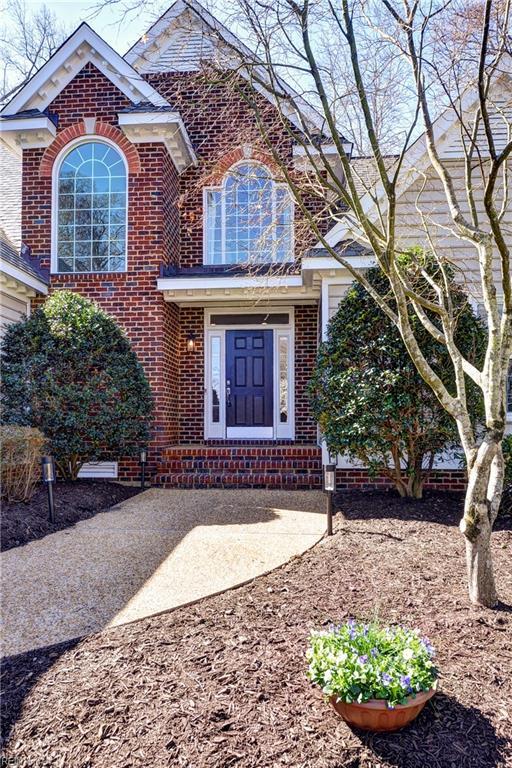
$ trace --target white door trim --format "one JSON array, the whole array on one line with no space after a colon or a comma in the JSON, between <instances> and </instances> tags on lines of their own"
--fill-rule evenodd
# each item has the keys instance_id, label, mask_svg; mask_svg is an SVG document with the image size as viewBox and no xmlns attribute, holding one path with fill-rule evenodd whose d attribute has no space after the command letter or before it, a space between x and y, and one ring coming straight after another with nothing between
<instances>
[{"instance_id":1,"label":"white door trim","mask_svg":"<svg viewBox=\"0 0 512 768\"><path fill-rule=\"evenodd\" d=\"M295 439L295 339L294 328L295 320L293 307L265 307L264 311L270 313L287 313L289 318L288 324L261 324L211 325L211 314L262 314L262 307L239 307L204 308L204 385L205 389L204 406L204 439ZM226 430L225 395L225 330L243 330L259 329L263 327L273 331L273 375L274 411L272 427L231 427ZM288 400L287 421L283 423L280 418L280 404L281 400L280 383L280 361L279 350L280 340L288 344L286 361L287 369L287 386ZM213 369L212 365L213 351L217 359L216 377L220 382L217 422L213 420Z\"/></svg>"}]
</instances>

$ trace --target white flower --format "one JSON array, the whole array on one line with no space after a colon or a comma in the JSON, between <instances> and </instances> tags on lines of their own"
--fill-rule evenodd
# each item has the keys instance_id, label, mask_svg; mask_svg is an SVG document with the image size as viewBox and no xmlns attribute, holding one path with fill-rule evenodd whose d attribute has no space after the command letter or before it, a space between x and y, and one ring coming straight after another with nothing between
<instances>
[{"instance_id":1,"label":"white flower","mask_svg":"<svg viewBox=\"0 0 512 768\"><path fill-rule=\"evenodd\" d=\"M345 662L347 658L347 654L345 652L341 651L337 654L336 659L337 663L341 663Z\"/></svg>"},{"instance_id":2,"label":"white flower","mask_svg":"<svg viewBox=\"0 0 512 768\"><path fill-rule=\"evenodd\" d=\"M413 650L410 648L405 648L403 652L403 658L406 660L410 660L413 658L414 654Z\"/></svg>"},{"instance_id":3,"label":"white flower","mask_svg":"<svg viewBox=\"0 0 512 768\"><path fill-rule=\"evenodd\" d=\"M329 669L324 672L324 679L327 683L328 682L332 679L332 671Z\"/></svg>"}]
</instances>

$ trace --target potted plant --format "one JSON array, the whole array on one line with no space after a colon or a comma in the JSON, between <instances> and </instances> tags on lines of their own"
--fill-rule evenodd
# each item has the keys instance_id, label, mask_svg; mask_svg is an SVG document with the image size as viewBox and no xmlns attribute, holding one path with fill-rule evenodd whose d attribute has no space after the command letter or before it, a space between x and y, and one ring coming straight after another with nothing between
<instances>
[{"instance_id":1,"label":"potted plant","mask_svg":"<svg viewBox=\"0 0 512 768\"><path fill-rule=\"evenodd\" d=\"M320 686L334 708L349 724L366 730L377 731L390 731L399 729L411 722L421 711L426 703L435 693L438 673L434 663L435 651L428 638L422 637L418 631L399 626L383 626L376 622L364 623L352 620L324 631L313 631L310 636L310 643L306 656L309 663L308 676L311 681Z\"/></svg>"}]
</instances>

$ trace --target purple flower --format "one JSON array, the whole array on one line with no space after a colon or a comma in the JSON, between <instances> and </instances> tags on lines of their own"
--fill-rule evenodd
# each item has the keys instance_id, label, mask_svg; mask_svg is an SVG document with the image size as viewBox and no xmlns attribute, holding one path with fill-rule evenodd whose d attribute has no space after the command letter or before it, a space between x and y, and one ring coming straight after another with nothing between
<instances>
[{"instance_id":1,"label":"purple flower","mask_svg":"<svg viewBox=\"0 0 512 768\"><path fill-rule=\"evenodd\" d=\"M382 673L381 676L382 683L385 685L388 685L391 681L391 677L390 675L386 673Z\"/></svg>"},{"instance_id":2,"label":"purple flower","mask_svg":"<svg viewBox=\"0 0 512 768\"><path fill-rule=\"evenodd\" d=\"M358 662L362 665L364 665L368 663L368 657L367 655L363 655L358 657Z\"/></svg>"},{"instance_id":3,"label":"purple flower","mask_svg":"<svg viewBox=\"0 0 512 768\"><path fill-rule=\"evenodd\" d=\"M400 679L401 686L408 691L412 690L411 689L411 684L410 686L411 681L410 676L406 675L402 675Z\"/></svg>"},{"instance_id":4,"label":"purple flower","mask_svg":"<svg viewBox=\"0 0 512 768\"><path fill-rule=\"evenodd\" d=\"M349 629L349 636L350 640L355 638L357 634L356 627L356 623L354 619L350 619L347 623L347 625Z\"/></svg>"},{"instance_id":5,"label":"purple flower","mask_svg":"<svg viewBox=\"0 0 512 768\"><path fill-rule=\"evenodd\" d=\"M435 651L434 647L430 644L429 638L425 637L426 638L422 638L421 642L430 657L432 657L435 655Z\"/></svg>"},{"instance_id":6,"label":"purple flower","mask_svg":"<svg viewBox=\"0 0 512 768\"><path fill-rule=\"evenodd\" d=\"M363 628L363 633L362 631L363 636L367 636L369 628L369 627L366 623Z\"/></svg>"},{"instance_id":7,"label":"purple flower","mask_svg":"<svg viewBox=\"0 0 512 768\"><path fill-rule=\"evenodd\" d=\"M378 654L378 649L376 648L372 648L370 652L372 656L372 657L376 657Z\"/></svg>"}]
</instances>

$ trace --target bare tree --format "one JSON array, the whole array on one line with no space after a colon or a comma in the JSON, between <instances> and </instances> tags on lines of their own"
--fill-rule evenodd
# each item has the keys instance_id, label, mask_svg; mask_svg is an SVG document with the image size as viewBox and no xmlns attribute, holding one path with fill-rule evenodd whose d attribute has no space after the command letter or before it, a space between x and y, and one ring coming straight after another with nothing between
<instances>
[{"instance_id":1,"label":"bare tree","mask_svg":"<svg viewBox=\"0 0 512 768\"><path fill-rule=\"evenodd\" d=\"M65 26L58 21L54 13L45 4L32 11L27 10L24 0L9 0L4 13L4 23L0 31L0 57L2 69L2 83L0 95L0 102L10 99L53 54L67 36Z\"/></svg>"},{"instance_id":2,"label":"bare tree","mask_svg":"<svg viewBox=\"0 0 512 768\"><path fill-rule=\"evenodd\" d=\"M468 484L460 528L466 542L469 596L472 601L492 608L498 601L491 556L491 534L503 490L504 463L501 445L506 424L505 407L506 380L512 353L512 286L510 262L511 215L509 200L509 161L512 151L510 59L510 0L472 3L425 0L342 0L339 5L327 0L234 0L239 18L251 31L256 44L254 57L229 52L230 71L218 74L244 97L253 110L263 144L289 186L299 210L323 248L359 281L398 328L418 371L456 423L467 466ZM407 64L399 129L392 140L401 144L392 162L386 156L385 126L379 126L374 103L376 67L365 63L372 40L380 66L391 66L397 61ZM457 312L449 277L455 268L479 305L488 330L484 363L477 368L456 345ZM376 178L363 196L338 119L344 103L353 109L354 95ZM272 140L276 133L262 114L260 100L253 95L264 91L277 107L280 125L301 148L309 164L303 174L294 173ZM448 348L456 386L450 388L424 356L411 320L411 311L435 340ZM388 279L391 294L382 298L343 252L350 240L365 244ZM474 425L469 412L467 392L469 380L481 391L485 413L483 424ZM413 176L419 181L410 207L416 216L412 225L401 220L400 196ZM448 125L458 126L459 162L443 152L443 142ZM412 241L428 249L436 268L428 270L421 256L412 262L403 258ZM338 82L332 75L332 60L348 61L350 76ZM303 97L314 98L323 125L320 134ZM338 243L325 230L326 214L344 234L344 242ZM463 269L445 242L463 245ZM442 205L432 203L432 190L442 195ZM295 83L295 94L284 85L284 78ZM306 200L312 196L317 202L314 213ZM456 33L447 36L445 30L456 22ZM249 80L252 90L240 84Z\"/></svg>"}]
</instances>

